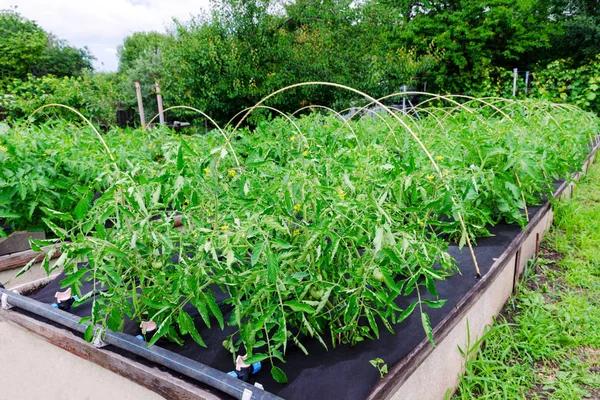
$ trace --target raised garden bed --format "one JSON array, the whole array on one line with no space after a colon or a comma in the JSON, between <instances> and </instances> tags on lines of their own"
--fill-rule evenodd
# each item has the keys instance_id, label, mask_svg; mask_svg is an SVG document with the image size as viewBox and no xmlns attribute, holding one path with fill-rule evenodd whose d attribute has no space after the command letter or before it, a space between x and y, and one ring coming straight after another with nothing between
<instances>
[{"instance_id":1,"label":"raised garden bed","mask_svg":"<svg viewBox=\"0 0 600 400\"><path fill-rule=\"evenodd\" d=\"M394 328L403 335L394 335L383 331L379 340L361 342L354 346L342 345L325 352L316 339L307 338L302 342L309 351L308 357L297 349L290 349L286 357L289 367L285 369L290 381L286 384L277 384L267 372L254 375L250 382L259 381L267 391L287 399L323 398L369 399L439 399L456 385L464 360L458 349L472 345L499 311L511 293L528 260L536 256L541 237L551 224L552 212L550 204L546 203L540 207L529 208L530 222L524 230L515 225L500 224L489 229L496 236L479 239L475 251L483 279L475 279L472 272L472 260L466 251L460 252L457 246L451 246L450 252L456 259L462 274L456 274L436 284L440 297L448 299L446 306L429 312L434 331L436 348L427 340L416 313ZM0 315L44 336L48 340L133 379L141 384L170 398L229 398L204 386L194 387L181 375L148 370L146 363L135 357L131 361L131 354L113 348L97 349L47 320L34 319L17 308ZM234 368L229 353L219 345L227 332L217 331L212 332L199 328L209 347L204 349L188 339L183 347L160 341L153 349L163 348L224 372ZM43 303L52 303L60 277L29 297ZM383 358L391 367L389 372L382 380L369 361L378 357ZM554 196L561 197L570 195L575 184L564 182L558 188ZM70 310L76 315L83 316L89 313L89 305ZM584 172L593 160L598 147L597 143L582 168ZM414 300L409 296L398 303L402 308ZM135 335L137 327L134 323L124 329ZM258 395L263 393L257 389L252 389Z\"/></svg>"},{"instance_id":2,"label":"raised garden bed","mask_svg":"<svg viewBox=\"0 0 600 400\"><path fill-rule=\"evenodd\" d=\"M65 271L44 287L24 297L3 292L4 303L72 329L97 346L106 343L165 366L233 397L274 398L351 398L408 396L421 368L429 369L426 359L464 330L461 320L469 315L463 305L488 301L487 313L477 312L479 317L493 314L512 287L548 224L549 208L542 195L552 196L555 179L570 179L588 153L591 139L597 146L598 119L573 108L525 101L481 100L475 110L447 99L451 107L422 109L423 119L391 114L352 122L313 114L297 119L279 118L249 131L232 127L185 139L155 135L161 149L137 166L120 154L114 154L96 131L110 161L107 166L96 162L95 171L102 171L103 194L90 206L91 187L79 186L80 199L68 197L73 213L62 200L55 209L16 204L11 215L20 215L23 209L33 210L32 221L39 217L58 239L35 242L36 248L62 241L61 254L52 269L47 256L43 264L47 272ZM245 362L250 365L232 372L236 355L238 367ZM509 285L491 285L497 279L511 281ZM176 215L181 218L181 229L173 229ZM453 376L454 372L436 370L440 376ZM80 167L65 163L64 170ZM256 380L268 391L253 386ZM16 158L9 166L20 168ZM19 137L16 130L7 140Z\"/></svg>"}]
</instances>

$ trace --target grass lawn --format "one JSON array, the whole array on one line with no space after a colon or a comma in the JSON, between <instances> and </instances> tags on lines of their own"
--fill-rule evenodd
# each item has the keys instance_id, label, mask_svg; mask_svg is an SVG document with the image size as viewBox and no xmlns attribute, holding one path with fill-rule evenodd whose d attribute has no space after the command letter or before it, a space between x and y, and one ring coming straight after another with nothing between
<instances>
[{"instance_id":1,"label":"grass lawn","mask_svg":"<svg viewBox=\"0 0 600 400\"><path fill-rule=\"evenodd\" d=\"M502 314L484 338L485 344L466 366L466 370L454 399L600 399L600 165L596 164L578 184L573 199L555 203L556 214L553 228L542 244L542 252L537 264L531 263L515 297L509 300Z\"/></svg>"}]
</instances>

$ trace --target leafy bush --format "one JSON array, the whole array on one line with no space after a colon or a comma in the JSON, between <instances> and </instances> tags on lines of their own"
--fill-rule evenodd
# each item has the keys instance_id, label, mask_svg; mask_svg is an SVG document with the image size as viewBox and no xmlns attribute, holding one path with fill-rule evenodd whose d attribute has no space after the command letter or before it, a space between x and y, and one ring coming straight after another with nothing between
<instances>
[{"instance_id":1,"label":"leafy bush","mask_svg":"<svg viewBox=\"0 0 600 400\"><path fill-rule=\"evenodd\" d=\"M596 58L588 63L578 67L573 67L572 59L558 60L550 64L543 70L535 73L535 81L533 82L534 92L539 97L558 103L570 103L587 110L600 114L600 54Z\"/></svg>"},{"instance_id":2,"label":"leafy bush","mask_svg":"<svg viewBox=\"0 0 600 400\"><path fill-rule=\"evenodd\" d=\"M0 105L8 119L12 121L22 118L26 118L39 107L49 104L56 103L63 104L82 111L84 115L95 122L105 125L114 125L116 118L117 102L120 98L121 78L118 74L104 73L92 73L88 72L79 77L64 77L60 78L48 75L38 78L31 75L24 81L14 79L6 84L4 97L0 99ZM54 108L45 112L67 120L74 120L78 118L72 113L65 110Z\"/></svg>"}]
</instances>

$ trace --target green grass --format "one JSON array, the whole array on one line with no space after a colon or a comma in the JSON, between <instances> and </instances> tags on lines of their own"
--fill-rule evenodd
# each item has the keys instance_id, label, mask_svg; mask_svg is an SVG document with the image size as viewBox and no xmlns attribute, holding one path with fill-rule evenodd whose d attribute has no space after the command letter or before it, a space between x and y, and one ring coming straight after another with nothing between
<instances>
[{"instance_id":1,"label":"green grass","mask_svg":"<svg viewBox=\"0 0 600 400\"><path fill-rule=\"evenodd\" d=\"M553 228L542 243L542 255L537 264L531 263L515 297L509 300L502 314L484 338L485 342L480 351L471 350L472 358L466 365L466 370L454 399L600 399L600 165L596 164L578 184L573 199L555 203L556 214Z\"/></svg>"}]
</instances>

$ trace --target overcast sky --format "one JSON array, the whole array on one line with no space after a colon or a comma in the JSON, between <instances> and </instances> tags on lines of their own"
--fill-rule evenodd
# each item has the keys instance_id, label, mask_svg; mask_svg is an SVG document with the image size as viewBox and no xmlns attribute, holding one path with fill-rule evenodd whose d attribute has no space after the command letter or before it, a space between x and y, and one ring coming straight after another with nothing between
<instances>
[{"instance_id":1,"label":"overcast sky","mask_svg":"<svg viewBox=\"0 0 600 400\"><path fill-rule=\"evenodd\" d=\"M17 6L17 12L27 18L35 21L45 30L53 33L58 37L77 47L87 46L96 58L95 67L97 71L115 71L118 65L116 49L126 36L134 32L154 30L164 32L171 23L173 17L183 20L189 20L191 16L195 16L208 9L209 0L0 0L0 9L6 9L12 6Z\"/></svg>"}]
</instances>

